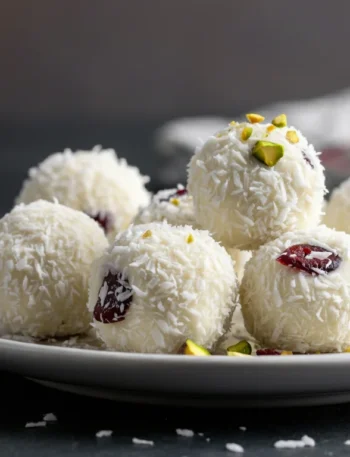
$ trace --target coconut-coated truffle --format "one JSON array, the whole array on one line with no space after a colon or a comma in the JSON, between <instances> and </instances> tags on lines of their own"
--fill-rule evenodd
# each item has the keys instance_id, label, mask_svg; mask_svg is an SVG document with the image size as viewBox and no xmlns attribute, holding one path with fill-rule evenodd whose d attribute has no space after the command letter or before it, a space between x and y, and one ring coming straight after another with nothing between
<instances>
[{"instance_id":1,"label":"coconut-coated truffle","mask_svg":"<svg viewBox=\"0 0 350 457\"><path fill-rule=\"evenodd\" d=\"M324 207L325 211L324 222L328 227L333 228L337 230L347 232L345 233L350 233L350 177L344 181L332 191L329 201Z\"/></svg>"},{"instance_id":2,"label":"coconut-coated truffle","mask_svg":"<svg viewBox=\"0 0 350 457\"><path fill-rule=\"evenodd\" d=\"M298 352L324 352L341 351L350 345L350 329L349 325L350 315L350 236L322 225L309 231L299 231L287 233L275 240L261 247L247 263L240 289L243 316L247 330L264 346Z\"/></svg>"},{"instance_id":3,"label":"coconut-coated truffle","mask_svg":"<svg viewBox=\"0 0 350 457\"><path fill-rule=\"evenodd\" d=\"M237 283L231 257L206 231L197 230L189 226L172 226L165 221L161 223L153 223L131 226L117 237L102 257L94 262L90 283L89 306L98 333L107 347L118 351L148 353L176 353L188 337L199 344L211 349L228 328L237 300Z\"/></svg>"},{"instance_id":4,"label":"coconut-coated truffle","mask_svg":"<svg viewBox=\"0 0 350 457\"><path fill-rule=\"evenodd\" d=\"M300 132L293 127L283 126L277 127L273 124L263 123L242 122L231 124L225 129L208 138L206 142L196 150L190 161L188 169L188 189L193 197L195 216L198 223L212 233L214 237L227 247L252 250L288 231L311 228L317 226L320 220L324 196L326 192L325 184L324 169L319 159L319 154Z\"/></svg>"},{"instance_id":5,"label":"coconut-coated truffle","mask_svg":"<svg viewBox=\"0 0 350 457\"><path fill-rule=\"evenodd\" d=\"M92 219L83 213L59 204L40 200L27 205L21 204L16 206L0 220L0 327L3 334L19 334L35 337L60 337L78 334L88 330L92 317L86 308L88 297L88 287L91 265L94 259L102 254L108 243L103 231Z\"/></svg>"},{"instance_id":6,"label":"coconut-coated truffle","mask_svg":"<svg viewBox=\"0 0 350 457\"><path fill-rule=\"evenodd\" d=\"M182 185L178 185L177 188L165 189L159 191L153 195L150 204L146 207L142 208L134 219L133 224L143 224L153 222L161 222L165 220L172 225L188 225L195 226L195 224L192 198L188 193L186 188Z\"/></svg>"},{"instance_id":7,"label":"coconut-coated truffle","mask_svg":"<svg viewBox=\"0 0 350 457\"><path fill-rule=\"evenodd\" d=\"M116 234L126 228L141 208L148 205L150 201L150 194L145 186L149 181L149 177L142 175L137 167L130 166L124 158L118 158L116 152L112 149L102 149L99 145L90 150L78 150L74 152L69 149L50 155L36 167L31 168L15 203L29 203L38 199L52 201L56 199L62 204L84 212L97 221L105 231L108 238L112 241Z\"/></svg>"},{"instance_id":8,"label":"coconut-coated truffle","mask_svg":"<svg viewBox=\"0 0 350 457\"><path fill-rule=\"evenodd\" d=\"M194 216L193 200L185 187L179 184L177 188L167 189L161 190L153 195L150 205L142 209L133 221L133 225L166 221L172 225L189 225L200 230L200 227L197 223ZM246 261L250 259L251 253L247 251L243 251L236 249L227 249L229 253L234 261L234 266L238 281L242 278Z\"/></svg>"}]
</instances>

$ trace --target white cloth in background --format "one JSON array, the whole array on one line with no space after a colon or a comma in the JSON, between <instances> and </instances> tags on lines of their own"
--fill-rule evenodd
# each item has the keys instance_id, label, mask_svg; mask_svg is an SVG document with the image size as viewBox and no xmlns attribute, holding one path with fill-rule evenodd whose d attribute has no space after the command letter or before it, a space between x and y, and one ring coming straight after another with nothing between
<instances>
[{"instance_id":1,"label":"white cloth in background","mask_svg":"<svg viewBox=\"0 0 350 457\"><path fill-rule=\"evenodd\" d=\"M285 113L288 118L288 125L298 128L319 151L328 148L350 149L350 87L341 91L316 98L304 100L280 102L248 110L251 112L256 112L265 116L266 121L272 120L278 114ZM230 118L206 116L200 117L190 117L175 119L161 126L155 133L155 147L160 157L161 167L160 172L165 182L184 182L186 178L186 166L196 147L201 144L211 135L228 124L232 120L239 121L245 119L245 112L241 115Z\"/></svg>"}]
</instances>

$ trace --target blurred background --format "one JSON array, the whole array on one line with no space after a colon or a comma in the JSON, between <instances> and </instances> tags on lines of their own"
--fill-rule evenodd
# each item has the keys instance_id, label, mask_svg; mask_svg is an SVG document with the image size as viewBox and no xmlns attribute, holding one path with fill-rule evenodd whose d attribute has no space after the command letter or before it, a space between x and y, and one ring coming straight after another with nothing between
<instances>
[{"instance_id":1,"label":"blurred background","mask_svg":"<svg viewBox=\"0 0 350 457\"><path fill-rule=\"evenodd\" d=\"M215 123L234 118L244 112L276 103L300 102L300 112L306 106L313 108L312 100L343 92L350 84L350 62L348 58L350 1L346 0L327 2L308 0L253 2L211 0L101 0L97 1L12 0L2 2L0 17L0 136L3 208L11 204L29 167L36 164L50 154L67 148L88 150L97 144L112 148L151 177L151 190L173 185L180 179L185 179L184 165L193 145L176 144L176 131L169 129L175 148L166 150L168 135L163 129L171 120L192 118L200 127L200 119L206 118ZM329 161L328 183L332 186L349 172L343 156L339 161ZM349 123L342 129L342 144L324 144L325 149L345 148L350 129L350 110L345 109ZM319 127L313 118L311 133L321 131L326 138L328 117ZM184 121L180 135L190 125ZM167 173L175 167L177 173Z\"/></svg>"}]
</instances>

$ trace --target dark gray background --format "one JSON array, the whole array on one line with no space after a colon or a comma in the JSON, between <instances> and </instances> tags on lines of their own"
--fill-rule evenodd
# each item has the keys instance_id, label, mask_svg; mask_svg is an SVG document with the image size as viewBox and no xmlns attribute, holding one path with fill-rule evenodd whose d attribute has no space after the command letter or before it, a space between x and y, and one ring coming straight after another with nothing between
<instances>
[{"instance_id":1,"label":"dark gray background","mask_svg":"<svg viewBox=\"0 0 350 457\"><path fill-rule=\"evenodd\" d=\"M8 193L11 202L27 169L50 154L65 148L90 148L97 144L112 148L152 177L152 188L175 184L165 182L157 171L160 160L153 143L153 131L167 120L181 116L214 115L234 116L262 104L280 100L309 99L346 87L350 82L350 61L348 57L350 1L346 0L321 1L317 0L270 0L266 2L225 0L79 0L37 0L30 2L23 0L4 0L0 6L0 154L3 170L10 176Z\"/></svg>"},{"instance_id":2,"label":"dark gray background","mask_svg":"<svg viewBox=\"0 0 350 457\"><path fill-rule=\"evenodd\" d=\"M23 0L5 0L1 3L0 32L1 92L0 117L6 120L67 120L117 123L138 120L157 120L187 114L217 113L230 115L233 111L276 100L316 96L348 85L350 80L350 62L348 56L350 3L346 0L321 1L317 0L270 0L265 2L225 0L101 0L97 2L93 0L37 0L30 2Z\"/></svg>"}]
</instances>

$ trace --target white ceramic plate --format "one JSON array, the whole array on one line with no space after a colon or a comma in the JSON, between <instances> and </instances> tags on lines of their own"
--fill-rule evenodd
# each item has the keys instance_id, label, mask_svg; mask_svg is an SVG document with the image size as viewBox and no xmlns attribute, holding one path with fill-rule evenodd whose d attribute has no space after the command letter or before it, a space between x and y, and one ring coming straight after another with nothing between
<instances>
[{"instance_id":1,"label":"white ceramic plate","mask_svg":"<svg viewBox=\"0 0 350 457\"><path fill-rule=\"evenodd\" d=\"M22 375L49 386L72 392L93 396L125 401L174 405L241 407L303 405L340 403L350 401L350 354L322 355L271 356L246 358L221 356L197 357L174 355L152 355L120 353L94 349L84 349L0 339L0 364L3 369Z\"/></svg>"}]
</instances>

